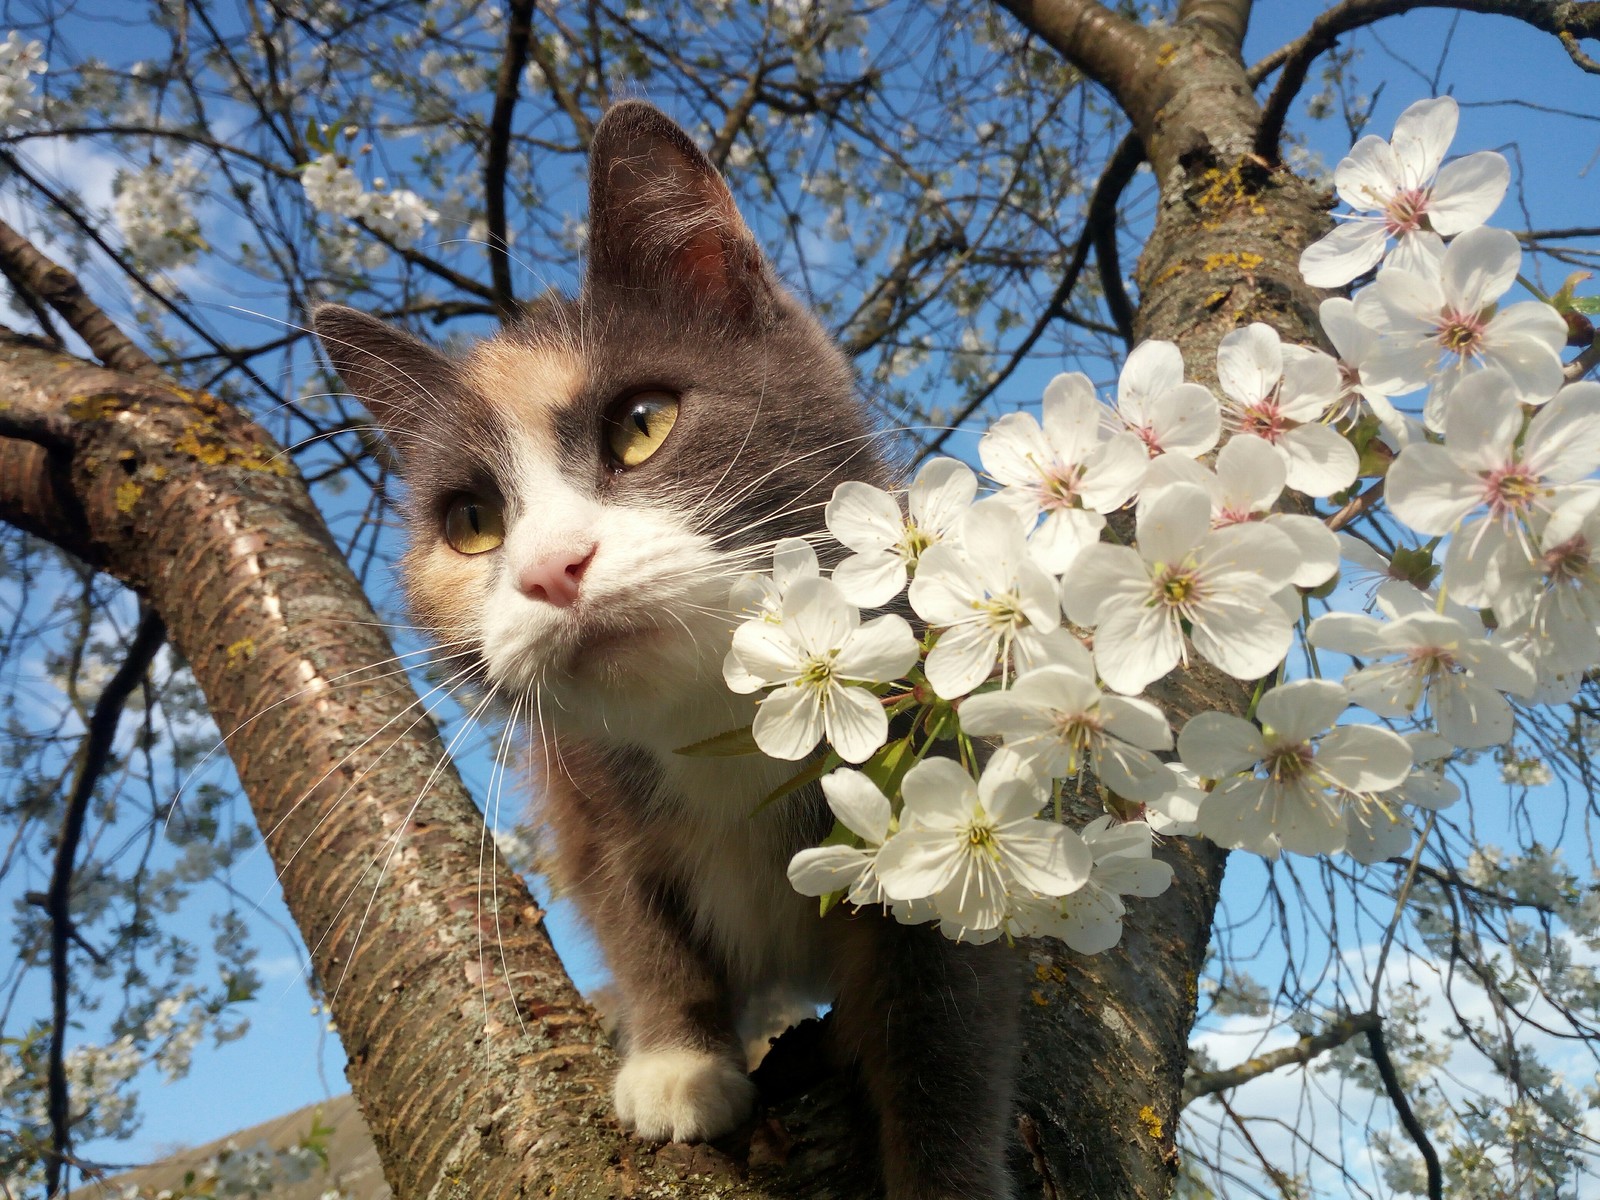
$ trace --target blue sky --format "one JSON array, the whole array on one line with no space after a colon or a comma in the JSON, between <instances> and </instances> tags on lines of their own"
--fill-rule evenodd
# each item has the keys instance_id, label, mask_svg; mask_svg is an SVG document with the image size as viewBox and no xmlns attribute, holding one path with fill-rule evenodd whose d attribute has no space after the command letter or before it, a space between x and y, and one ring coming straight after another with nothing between
<instances>
[{"instance_id":1,"label":"blue sky","mask_svg":"<svg viewBox=\"0 0 1600 1200\"><path fill-rule=\"evenodd\" d=\"M1387 135L1396 114L1412 101L1433 93L1436 81L1462 101L1463 115L1455 152L1497 148L1511 157L1516 182L1495 223L1511 228L1591 224L1600 207L1600 122L1550 115L1547 107L1591 107L1596 83L1576 69L1553 39L1506 19L1466 16L1454 27L1450 13L1427 12L1385 23L1359 43L1364 51L1357 71L1367 93L1382 86L1370 131ZM300 975L302 963L273 923L288 925L265 854L257 852L234 876L242 894L263 898L258 928L264 988L248 1011L252 1031L234 1044L198 1051L192 1074L174 1085L152 1078L144 1084L145 1126L131 1142L87 1147L88 1154L126 1163L145 1159L175 1145L204 1141L344 1089L342 1050L320 1014L314 1014ZM1254 58L1294 36L1321 5L1259 3L1246 57ZM581 987L602 977L591 945L563 906L555 905L549 924ZM1337 122L1307 123L1297 107L1295 121L1331 168L1348 144ZM492 771L487 737L470 737L461 765L476 795L489 796ZM1028 403L1060 364L1042 363L1012 380L1004 398ZM103 179L84 175L82 162L70 166L41 151L37 160L62 172L74 170L85 188L109 190L109 161ZM1244 896L1259 886L1260 868L1253 864L1235 869L1229 887ZM1549 289L1564 271L1552 270L1539 281Z\"/></svg>"}]
</instances>

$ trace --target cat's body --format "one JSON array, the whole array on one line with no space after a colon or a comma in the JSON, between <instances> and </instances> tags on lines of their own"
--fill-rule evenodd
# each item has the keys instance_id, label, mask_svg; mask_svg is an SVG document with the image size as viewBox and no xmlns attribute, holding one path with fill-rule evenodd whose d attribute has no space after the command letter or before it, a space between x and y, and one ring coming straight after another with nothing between
<instances>
[{"instance_id":1,"label":"cat's body","mask_svg":"<svg viewBox=\"0 0 1600 1200\"><path fill-rule=\"evenodd\" d=\"M1016 993L1005 953L952 944L927 926L901 926L878 910L819 915L784 876L791 855L825 835L833 820L815 787L761 808L761 800L796 769L758 756L711 758L674 754L681 746L750 723L755 698L732 694L721 677L732 622L726 594L738 573L768 566L774 540L818 532L823 503L844 478L889 484L844 360L812 316L776 282L717 175L678 128L646 104L617 106L598 129L591 155L591 262L580 298L547 304L459 361L349 309L320 308L316 328L348 385L368 404L396 447L409 488L405 584L414 611L445 642L471 648L485 680L530 727L561 879L595 929L622 996L618 1117L647 1139L713 1138L742 1122L754 1099L735 1025L743 1007L776 990L833 1003L841 1059L857 1064L879 1116L891 1200L998 1200L1009 1195L1002 1158L1009 1117Z\"/></svg>"}]
</instances>

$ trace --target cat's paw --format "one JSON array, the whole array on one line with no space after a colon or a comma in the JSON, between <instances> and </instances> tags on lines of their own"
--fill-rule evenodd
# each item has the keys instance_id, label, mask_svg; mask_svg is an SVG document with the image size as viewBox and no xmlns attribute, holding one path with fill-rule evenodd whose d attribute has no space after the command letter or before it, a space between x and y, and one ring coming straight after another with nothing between
<instances>
[{"instance_id":1,"label":"cat's paw","mask_svg":"<svg viewBox=\"0 0 1600 1200\"><path fill-rule=\"evenodd\" d=\"M675 1049L628 1054L616 1078L614 1093L617 1113L623 1125L647 1141L700 1141L716 1137L736 1127L750 1111L756 1097L756 1087L739 1066L726 1057L695 1050Z\"/></svg>"}]
</instances>

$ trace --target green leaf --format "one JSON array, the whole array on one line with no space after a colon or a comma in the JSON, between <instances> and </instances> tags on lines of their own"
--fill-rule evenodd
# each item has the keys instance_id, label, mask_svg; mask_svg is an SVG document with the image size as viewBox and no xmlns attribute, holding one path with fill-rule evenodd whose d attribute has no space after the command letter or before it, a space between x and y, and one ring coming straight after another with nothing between
<instances>
[{"instance_id":1,"label":"green leaf","mask_svg":"<svg viewBox=\"0 0 1600 1200\"><path fill-rule=\"evenodd\" d=\"M889 743L881 748L862 765L861 769L886 797L893 798L899 789L900 783L906 773L915 762L910 736Z\"/></svg>"},{"instance_id":2,"label":"green leaf","mask_svg":"<svg viewBox=\"0 0 1600 1200\"><path fill-rule=\"evenodd\" d=\"M753 811L752 816L760 812L773 803L796 790L818 780L841 764L842 760L831 748L826 754L810 763L765 796Z\"/></svg>"},{"instance_id":3,"label":"green leaf","mask_svg":"<svg viewBox=\"0 0 1600 1200\"><path fill-rule=\"evenodd\" d=\"M820 915L825 917L832 907L836 905L847 894L843 888L823 895L820 899Z\"/></svg>"},{"instance_id":4,"label":"green leaf","mask_svg":"<svg viewBox=\"0 0 1600 1200\"><path fill-rule=\"evenodd\" d=\"M1582 296L1572 298L1569 306L1572 310L1588 315L1600 315L1600 296Z\"/></svg>"},{"instance_id":5,"label":"green leaf","mask_svg":"<svg viewBox=\"0 0 1600 1200\"><path fill-rule=\"evenodd\" d=\"M675 750L676 754L693 757L736 757L757 754L760 750L753 737L753 727L745 726L718 734Z\"/></svg>"}]
</instances>

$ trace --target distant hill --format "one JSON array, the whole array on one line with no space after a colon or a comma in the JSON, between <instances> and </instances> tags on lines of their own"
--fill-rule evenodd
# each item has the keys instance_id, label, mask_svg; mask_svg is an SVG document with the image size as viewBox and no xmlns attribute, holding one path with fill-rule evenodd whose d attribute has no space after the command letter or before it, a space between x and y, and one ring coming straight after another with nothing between
<instances>
[{"instance_id":1,"label":"distant hill","mask_svg":"<svg viewBox=\"0 0 1600 1200\"><path fill-rule=\"evenodd\" d=\"M164 1189L181 1189L187 1171L199 1172L208 1161L231 1145L242 1153L265 1146L269 1150L286 1150L300 1143L311 1130L315 1119L332 1131L325 1140L329 1170L314 1170L309 1178L295 1184L281 1184L261 1194L271 1200L318 1200L330 1189L339 1189L351 1200L390 1200L391 1193L383 1177L378 1156L352 1096L346 1094L319 1105L312 1105L198 1147L177 1152L162 1161L76 1190L78 1196L120 1198L129 1187L137 1188L138 1197L155 1197Z\"/></svg>"}]
</instances>

